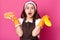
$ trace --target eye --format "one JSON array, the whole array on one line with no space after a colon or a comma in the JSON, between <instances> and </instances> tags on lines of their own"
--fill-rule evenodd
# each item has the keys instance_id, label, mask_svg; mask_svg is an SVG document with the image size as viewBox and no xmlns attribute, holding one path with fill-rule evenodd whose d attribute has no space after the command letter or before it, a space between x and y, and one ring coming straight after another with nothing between
<instances>
[{"instance_id":1,"label":"eye","mask_svg":"<svg viewBox=\"0 0 60 40\"><path fill-rule=\"evenodd\" d=\"M28 9L29 9L29 7L25 8Z\"/></svg>"},{"instance_id":2,"label":"eye","mask_svg":"<svg viewBox=\"0 0 60 40\"><path fill-rule=\"evenodd\" d=\"M34 7L31 7L31 9L34 9Z\"/></svg>"}]
</instances>

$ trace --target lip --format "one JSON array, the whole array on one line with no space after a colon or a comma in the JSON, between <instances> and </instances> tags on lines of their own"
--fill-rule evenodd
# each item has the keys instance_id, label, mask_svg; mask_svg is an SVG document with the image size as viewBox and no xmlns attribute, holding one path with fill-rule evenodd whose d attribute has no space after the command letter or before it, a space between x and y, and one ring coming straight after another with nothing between
<instances>
[{"instance_id":1,"label":"lip","mask_svg":"<svg viewBox=\"0 0 60 40\"><path fill-rule=\"evenodd\" d=\"M28 15L31 15L33 13L28 13Z\"/></svg>"}]
</instances>

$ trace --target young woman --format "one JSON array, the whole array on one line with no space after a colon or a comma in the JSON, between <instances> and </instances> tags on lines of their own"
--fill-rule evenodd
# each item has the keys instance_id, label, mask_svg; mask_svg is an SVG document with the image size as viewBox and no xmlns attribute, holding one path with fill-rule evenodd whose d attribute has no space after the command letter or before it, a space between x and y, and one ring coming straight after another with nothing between
<instances>
[{"instance_id":1,"label":"young woman","mask_svg":"<svg viewBox=\"0 0 60 40\"><path fill-rule=\"evenodd\" d=\"M9 12L5 13L4 17L8 19L14 20L13 21L15 25L16 31L18 35L20 38L20 40L38 40L38 36L40 33L40 31L44 24L49 27L53 26L52 25L51 20L50 22L49 17L50 16L46 15L41 18L40 17L37 11L37 7L36 3L35 3L31 1L27 2L26 2L23 8L22 15L21 13L21 18L17 19L14 15L13 12Z\"/></svg>"},{"instance_id":2,"label":"young woman","mask_svg":"<svg viewBox=\"0 0 60 40\"><path fill-rule=\"evenodd\" d=\"M19 36L20 36L20 40L38 40L38 36L40 32L40 30L41 28L36 25L39 23L40 19L40 17L37 11L37 7L36 3L35 3L31 1L28 2L26 2L23 8L22 15L21 13L21 18L19 18L20 23L21 24L17 26L16 31Z\"/></svg>"}]
</instances>

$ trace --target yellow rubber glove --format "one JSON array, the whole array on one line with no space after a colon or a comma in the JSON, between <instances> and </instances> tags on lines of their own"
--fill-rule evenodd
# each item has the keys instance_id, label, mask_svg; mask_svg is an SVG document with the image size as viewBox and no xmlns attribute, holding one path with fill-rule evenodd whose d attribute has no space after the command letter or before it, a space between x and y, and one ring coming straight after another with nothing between
<instances>
[{"instance_id":1,"label":"yellow rubber glove","mask_svg":"<svg viewBox=\"0 0 60 40\"><path fill-rule=\"evenodd\" d=\"M47 27L51 27L52 25L51 21L50 20L48 15L45 15L44 18L44 22Z\"/></svg>"},{"instance_id":2,"label":"yellow rubber glove","mask_svg":"<svg viewBox=\"0 0 60 40\"><path fill-rule=\"evenodd\" d=\"M19 21L18 21L17 17L13 17L12 19L15 25L16 26L20 25Z\"/></svg>"},{"instance_id":3,"label":"yellow rubber glove","mask_svg":"<svg viewBox=\"0 0 60 40\"><path fill-rule=\"evenodd\" d=\"M4 18L9 19L10 19L15 16L13 13L14 12L8 12L4 13Z\"/></svg>"},{"instance_id":4,"label":"yellow rubber glove","mask_svg":"<svg viewBox=\"0 0 60 40\"><path fill-rule=\"evenodd\" d=\"M16 18L13 12L7 12L4 14L4 18L9 19L13 21L15 25L16 26L20 24L17 18L17 16Z\"/></svg>"},{"instance_id":5,"label":"yellow rubber glove","mask_svg":"<svg viewBox=\"0 0 60 40\"><path fill-rule=\"evenodd\" d=\"M37 26L41 27L42 28L43 28L44 22L43 18L44 20L43 16L40 22L39 22Z\"/></svg>"},{"instance_id":6,"label":"yellow rubber glove","mask_svg":"<svg viewBox=\"0 0 60 40\"><path fill-rule=\"evenodd\" d=\"M50 16L46 15L44 16L43 16L41 20L38 24L38 26L43 27L44 25L44 23L47 27L51 27L52 25L51 20L50 22L49 17Z\"/></svg>"}]
</instances>

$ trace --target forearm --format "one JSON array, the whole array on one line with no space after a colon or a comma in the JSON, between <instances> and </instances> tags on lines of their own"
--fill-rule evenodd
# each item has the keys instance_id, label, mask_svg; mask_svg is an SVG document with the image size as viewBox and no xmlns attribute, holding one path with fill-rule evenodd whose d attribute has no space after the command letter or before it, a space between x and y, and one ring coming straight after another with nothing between
<instances>
[{"instance_id":1,"label":"forearm","mask_svg":"<svg viewBox=\"0 0 60 40\"><path fill-rule=\"evenodd\" d=\"M4 14L4 18L12 20L14 24L16 29L16 33L21 37L23 34L23 32L20 26L18 25L22 25L21 24L18 19L14 14L13 12L7 12Z\"/></svg>"},{"instance_id":2,"label":"forearm","mask_svg":"<svg viewBox=\"0 0 60 40\"><path fill-rule=\"evenodd\" d=\"M18 36L22 37L23 33L23 32L20 26L17 26L16 28L16 32L18 35Z\"/></svg>"},{"instance_id":3,"label":"forearm","mask_svg":"<svg viewBox=\"0 0 60 40\"><path fill-rule=\"evenodd\" d=\"M23 33L21 26L21 24L17 18L15 17L12 18L16 28L16 32L18 35L18 36L22 37Z\"/></svg>"},{"instance_id":4,"label":"forearm","mask_svg":"<svg viewBox=\"0 0 60 40\"><path fill-rule=\"evenodd\" d=\"M38 36L38 35L40 32L40 27L34 27L36 28L32 31L32 35L33 37Z\"/></svg>"}]
</instances>

